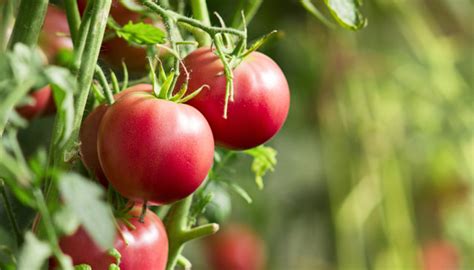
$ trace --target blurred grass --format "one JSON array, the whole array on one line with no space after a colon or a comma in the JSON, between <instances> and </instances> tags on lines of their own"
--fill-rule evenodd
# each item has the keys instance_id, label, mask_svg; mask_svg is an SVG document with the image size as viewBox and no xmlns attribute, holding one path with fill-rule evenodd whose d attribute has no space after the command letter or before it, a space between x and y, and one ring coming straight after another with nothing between
<instances>
[{"instance_id":1,"label":"blurred grass","mask_svg":"<svg viewBox=\"0 0 474 270\"><path fill-rule=\"evenodd\" d=\"M292 96L290 116L281 133L271 142L279 152L279 163L275 173L268 177L265 192L256 191L247 174L234 181L246 183L256 201L250 207L237 198L235 219L252 223L266 239L270 254L270 269L388 269L392 270L423 269L422 248L431 241L444 241L454 244L460 257L460 269L474 269L474 168L473 59L473 42L472 1L415 0L365 1L364 12L369 18L369 26L358 33L326 29L302 10L296 1L265 1L249 30L255 36L276 29L282 30L277 38L263 49L279 63L289 80ZM219 12L226 14L226 10L218 9L218 1L211 1Z\"/></svg>"}]
</instances>

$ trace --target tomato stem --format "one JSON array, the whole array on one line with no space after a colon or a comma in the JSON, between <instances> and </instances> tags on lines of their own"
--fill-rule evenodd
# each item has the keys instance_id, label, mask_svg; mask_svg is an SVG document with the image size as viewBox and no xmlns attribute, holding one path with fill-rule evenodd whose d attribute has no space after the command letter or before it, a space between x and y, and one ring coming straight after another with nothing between
<instances>
[{"instance_id":1,"label":"tomato stem","mask_svg":"<svg viewBox=\"0 0 474 270\"><path fill-rule=\"evenodd\" d=\"M68 258L62 252L59 246L57 237L51 217L44 197L42 191L37 187L33 192L38 210L42 218L40 222L44 224L43 228L45 229L47 238L48 238L49 244L51 248L54 255L58 261L62 269L70 269L71 263Z\"/></svg>"},{"instance_id":2,"label":"tomato stem","mask_svg":"<svg viewBox=\"0 0 474 270\"><path fill-rule=\"evenodd\" d=\"M171 10L164 9L159 5L149 0L141 0L142 4L158 14L163 17L163 16L171 18L178 22L184 23L200 29L208 33L212 37L219 33L227 33L243 38L246 36L246 32L232 28L222 27L216 27L204 24L201 21L184 16Z\"/></svg>"},{"instance_id":3,"label":"tomato stem","mask_svg":"<svg viewBox=\"0 0 474 270\"><path fill-rule=\"evenodd\" d=\"M244 27L245 28L247 24L251 21L263 2L263 0L247 0L243 1L241 0L237 9L232 19L232 23L231 26L236 28L238 29L242 27ZM242 20L241 14L242 12L246 15L244 15L245 20Z\"/></svg>"},{"instance_id":4,"label":"tomato stem","mask_svg":"<svg viewBox=\"0 0 474 270\"><path fill-rule=\"evenodd\" d=\"M11 203L6 192L5 184L3 179L0 179L0 191L2 198L7 214L9 220L13 229L17 244L20 246L23 238L21 233L17 222L13 212L13 207L12 209Z\"/></svg>"},{"instance_id":5,"label":"tomato stem","mask_svg":"<svg viewBox=\"0 0 474 270\"><path fill-rule=\"evenodd\" d=\"M207 6L206 0L191 0L191 6L194 17L205 25L211 25L210 19ZM210 35L209 37L205 32L201 31L200 31L195 34L196 39L198 42L200 46L209 46L211 43Z\"/></svg>"},{"instance_id":6,"label":"tomato stem","mask_svg":"<svg viewBox=\"0 0 474 270\"><path fill-rule=\"evenodd\" d=\"M9 28L10 21L12 20L13 14L12 1L3 1L0 5L0 52L2 52L6 49L6 45L8 41L8 37L7 32Z\"/></svg>"},{"instance_id":7,"label":"tomato stem","mask_svg":"<svg viewBox=\"0 0 474 270\"><path fill-rule=\"evenodd\" d=\"M144 221L146 213L148 206L148 202L149 201L145 200L143 202L142 210L141 208L141 213L139 218L139 222L142 223L144 223Z\"/></svg>"},{"instance_id":8,"label":"tomato stem","mask_svg":"<svg viewBox=\"0 0 474 270\"><path fill-rule=\"evenodd\" d=\"M220 225L213 223L204 225L190 229L188 223L189 210L192 204L193 195L191 195L186 198L172 205L164 221L167 230L169 242L169 253L168 257L167 270L173 270L177 262L186 242L212 234L218 231Z\"/></svg>"},{"instance_id":9,"label":"tomato stem","mask_svg":"<svg viewBox=\"0 0 474 270\"><path fill-rule=\"evenodd\" d=\"M48 0L38 0L36 1L21 1L19 9L22 11L18 13L13 30L9 43L9 49L13 49L14 45L19 42L27 45L28 46L32 46L36 44L42 27L47 10L48 6Z\"/></svg>"},{"instance_id":10,"label":"tomato stem","mask_svg":"<svg viewBox=\"0 0 474 270\"><path fill-rule=\"evenodd\" d=\"M80 26L81 20L77 3L77 0L66 0L64 1L66 13L69 26L69 29L73 43L74 43L78 35L79 28Z\"/></svg>"},{"instance_id":11,"label":"tomato stem","mask_svg":"<svg viewBox=\"0 0 474 270\"><path fill-rule=\"evenodd\" d=\"M80 66L78 72L77 79L78 91L79 95L75 98L74 111L75 111L71 135L66 142L64 146L58 144L58 139L61 135L61 126L65 124L60 122L59 113L56 117L54 132L51 140L49 161L51 167L55 167L66 168L72 165L65 162L64 158L65 154L71 152L76 146L77 141L86 103L91 87L93 77L96 67L102 41L112 0L99 0L95 1L89 1L87 6L85 15L80 27L78 41L75 45L75 52L83 52L82 55L75 55L80 58ZM52 181L50 178L45 181L45 188L47 199L52 201L57 195L57 190L52 188Z\"/></svg>"}]
</instances>

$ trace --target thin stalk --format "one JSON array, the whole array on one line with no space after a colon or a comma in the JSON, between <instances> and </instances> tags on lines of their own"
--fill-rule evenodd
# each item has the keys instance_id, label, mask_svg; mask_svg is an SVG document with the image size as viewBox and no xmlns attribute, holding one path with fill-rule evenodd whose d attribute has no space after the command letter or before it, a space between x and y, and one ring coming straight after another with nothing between
<instances>
[{"instance_id":1,"label":"thin stalk","mask_svg":"<svg viewBox=\"0 0 474 270\"><path fill-rule=\"evenodd\" d=\"M20 246L22 242L22 235L15 217L14 214L13 209L7 194L5 184L3 180L4 179L0 179L0 191L2 198L7 214L9 220L13 229L16 240L18 246Z\"/></svg>"},{"instance_id":2,"label":"thin stalk","mask_svg":"<svg viewBox=\"0 0 474 270\"><path fill-rule=\"evenodd\" d=\"M4 2L0 4L0 52L2 52L6 49L7 41L8 43L8 38L7 33L10 22L13 16L12 15L13 11L12 10L12 5L11 1L2 1Z\"/></svg>"},{"instance_id":3,"label":"thin stalk","mask_svg":"<svg viewBox=\"0 0 474 270\"><path fill-rule=\"evenodd\" d=\"M65 8L71 36L71 37L74 43L76 40L80 26L81 20L77 2L76 0L64 0Z\"/></svg>"},{"instance_id":4,"label":"thin stalk","mask_svg":"<svg viewBox=\"0 0 474 270\"><path fill-rule=\"evenodd\" d=\"M89 93L99 54L102 41L104 35L111 4L111 0L98 0L93 3L90 25L85 44L85 49L82 57L77 79L79 91L79 95L76 99L75 106L75 115L73 123L73 131L71 136L68 141L66 151L70 150L74 147L74 143L77 139L79 132L85 107Z\"/></svg>"},{"instance_id":5,"label":"thin stalk","mask_svg":"<svg viewBox=\"0 0 474 270\"><path fill-rule=\"evenodd\" d=\"M106 99L108 104L113 104L114 102L113 92L112 91L109 85L105 75L102 69L97 65L95 71L95 76L98 80L104 91Z\"/></svg>"},{"instance_id":6,"label":"thin stalk","mask_svg":"<svg viewBox=\"0 0 474 270\"><path fill-rule=\"evenodd\" d=\"M58 122L58 117L55 124L56 130L53 134L52 143L50 146L50 162L52 162L53 167L58 166L64 168L68 166L64 159L64 154L73 151L79 134L79 130L81 125L85 107L90 90L102 41L104 35L111 4L111 0L98 0L89 2L88 7L92 12L85 12L85 17L80 28L78 39L79 43L84 43L84 48L80 63L80 67L78 71L77 82L79 94L76 98L74 106L75 112L73 123L73 130L71 135L64 147L60 148L57 145L53 147L60 135L60 128L62 123ZM53 199L57 195L52 187L50 178L45 185L48 200ZM49 194L53 191L55 193Z\"/></svg>"},{"instance_id":7,"label":"thin stalk","mask_svg":"<svg viewBox=\"0 0 474 270\"><path fill-rule=\"evenodd\" d=\"M312 0L300 0L301 5L312 15L317 19L323 23L323 24L332 29L335 28L335 25L330 21L315 7L311 1Z\"/></svg>"},{"instance_id":8,"label":"thin stalk","mask_svg":"<svg viewBox=\"0 0 474 270\"><path fill-rule=\"evenodd\" d=\"M11 111L16 104L24 97L33 86L35 81L32 79L30 79L26 81L23 81L21 85L18 85L15 89L15 91L10 94L5 98L7 99L3 101L5 105L3 105L8 107L8 111ZM3 134L6 124L7 126L8 118L8 114L0 114L0 139Z\"/></svg>"},{"instance_id":9,"label":"thin stalk","mask_svg":"<svg viewBox=\"0 0 474 270\"><path fill-rule=\"evenodd\" d=\"M200 21L205 25L210 26L211 24L208 10L206 0L190 0L191 4L191 6L194 18ZM196 39L198 42L200 46L209 46L211 43L211 39L209 35L202 31L200 31L195 34Z\"/></svg>"},{"instance_id":10,"label":"thin stalk","mask_svg":"<svg viewBox=\"0 0 474 270\"><path fill-rule=\"evenodd\" d=\"M46 13L48 5L48 0L36 0L34 1L22 1L19 8L20 11L17 16L13 30L12 35L9 42L9 49L12 49L17 42L23 43L29 46L33 46L37 43L39 35Z\"/></svg>"},{"instance_id":11,"label":"thin stalk","mask_svg":"<svg viewBox=\"0 0 474 270\"><path fill-rule=\"evenodd\" d=\"M236 8L236 12L233 17L231 26L238 29L245 28L247 25L253 18L263 2L263 0L241 0L237 9ZM245 18L245 22L242 18L242 13L243 11Z\"/></svg>"},{"instance_id":12,"label":"thin stalk","mask_svg":"<svg viewBox=\"0 0 474 270\"><path fill-rule=\"evenodd\" d=\"M186 242L209 235L213 234L218 231L219 225L214 223L208 224L190 229L188 225L188 221L189 211L192 203L193 195L191 195L186 198L173 204L164 221L167 230L169 241L169 253L168 257L167 270L173 270L175 267L180 257L182 251Z\"/></svg>"},{"instance_id":13,"label":"thin stalk","mask_svg":"<svg viewBox=\"0 0 474 270\"><path fill-rule=\"evenodd\" d=\"M41 190L36 188L33 192L36 202L38 208L38 212L40 213L48 241L54 255L57 259L62 269L69 269L68 267L69 265L67 261L67 257L63 254L58 244L58 239L54 227L45 199Z\"/></svg>"},{"instance_id":14,"label":"thin stalk","mask_svg":"<svg viewBox=\"0 0 474 270\"><path fill-rule=\"evenodd\" d=\"M245 37L245 32L240 30L224 27L216 27L205 24L199 21L182 15L171 10L165 9L149 0L141 0L142 3L150 9L163 17L163 16L171 18L177 22L184 23L193 26L202 30L208 33L212 37L219 33L227 33L238 36L238 37L243 38Z\"/></svg>"}]
</instances>

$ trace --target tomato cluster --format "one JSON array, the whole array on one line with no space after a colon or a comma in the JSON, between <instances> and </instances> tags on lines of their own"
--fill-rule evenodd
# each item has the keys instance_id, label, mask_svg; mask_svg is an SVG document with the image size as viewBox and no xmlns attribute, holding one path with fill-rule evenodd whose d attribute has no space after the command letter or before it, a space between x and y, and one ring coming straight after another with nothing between
<instances>
[{"instance_id":1,"label":"tomato cluster","mask_svg":"<svg viewBox=\"0 0 474 270\"><path fill-rule=\"evenodd\" d=\"M148 202L158 205L169 204L183 199L195 192L206 178L213 164L215 145L232 150L244 150L263 144L274 136L281 128L288 114L290 98L288 84L283 73L276 63L262 53L252 52L233 70L234 94L228 104L225 118L226 82L223 65L215 51L209 48L199 48L191 53L184 59L181 74L178 78L174 92L187 85L188 94L197 94L185 103L157 98L150 83L135 85L115 95L113 105L102 104L93 109L83 121L79 135L81 160L90 173L106 188L112 188L126 198L136 203ZM131 229L121 222L119 226L119 235L114 246L121 254L120 269L165 269L168 252L168 240L162 221L152 212L147 210L143 224L138 220L139 210L135 208L129 213L133 216L129 221L136 229ZM106 252L98 248L82 227L72 235L63 237L60 242L61 249L73 259L74 264L89 264L94 269L106 269L116 260ZM101 57L112 66L119 66L123 58L131 71L144 71L146 64L145 48L136 48L129 45L123 40L116 37L103 42ZM31 118L48 111L47 105L52 96L49 86L31 94L37 101L33 106L18 108L17 111L25 117ZM142 16L125 8L117 1L113 1L111 15L120 24L140 20ZM57 23L45 23L52 31L68 33L66 18L55 11L49 18ZM50 45L46 53L49 59L53 59L58 50L68 43L61 40L52 44L54 35L48 34L42 40ZM84 12L86 1L78 1L80 12ZM242 240L254 244L260 244L249 237ZM258 269L262 264L258 257L254 263ZM257 247L257 256L263 256L261 248ZM192 92L201 89L199 93Z\"/></svg>"}]
</instances>

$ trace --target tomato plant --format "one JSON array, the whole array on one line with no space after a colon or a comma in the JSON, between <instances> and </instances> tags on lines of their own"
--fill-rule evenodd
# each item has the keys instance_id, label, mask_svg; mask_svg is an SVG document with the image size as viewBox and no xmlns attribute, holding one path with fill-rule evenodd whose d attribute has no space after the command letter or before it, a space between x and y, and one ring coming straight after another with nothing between
<instances>
[{"instance_id":1,"label":"tomato plant","mask_svg":"<svg viewBox=\"0 0 474 270\"><path fill-rule=\"evenodd\" d=\"M0 237L6 236L8 241L0 246L0 269L15 269L114 269L173 270L178 264L189 269L190 262L181 254L188 241L217 233L220 223L230 215L231 205L229 191L234 191L248 202L253 201L246 190L235 181L229 180L227 172L240 168L232 162L245 155L253 158L251 167L259 188L263 188L263 177L267 171L273 170L276 163L276 150L262 144L273 138L281 128L288 114L290 98L288 83L281 69L271 58L256 50L272 35L267 35L248 45L247 25L262 1L252 1L235 8L237 16L244 9L240 23L227 26L219 15L220 25L212 24L206 0L176 1L127 0L53 1L58 6L50 5L49 0L21 1L0 1L0 172L0 194L9 223L13 234L4 234L4 225L0 223ZM232 227L210 242L216 256L212 260L217 269L238 269L257 270L264 267L265 253L261 240L248 229ZM13 110L27 120L56 111L48 141L37 142L37 149L26 149L19 132L31 124L18 117ZM30 211L25 219L17 219L13 210L19 203ZM123 60L126 64L119 74L115 73ZM15 22L10 37L6 38L8 28ZM36 141L36 135L33 129L26 132ZM105 67L99 56L110 65ZM30 91L40 85L47 85L37 90ZM222 265L223 259L231 265Z\"/></svg>"}]
</instances>

